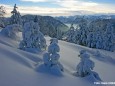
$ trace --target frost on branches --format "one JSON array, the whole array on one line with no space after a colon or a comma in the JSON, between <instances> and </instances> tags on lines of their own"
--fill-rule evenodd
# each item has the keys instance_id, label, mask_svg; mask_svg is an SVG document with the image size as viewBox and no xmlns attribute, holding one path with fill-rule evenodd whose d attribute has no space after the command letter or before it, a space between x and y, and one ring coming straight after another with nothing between
<instances>
[{"instance_id":1,"label":"frost on branches","mask_svg":"<svg viewBox=\"0 0 115 86\"><path fill-rule=\"evenodd\" d=\"M24 26L23 33L22 31L23 40L21 41L19 47L20 45L20 49L25 50L30 49L31 51L31 48L33 52L35 50L40 51L46 49L46 41L43 34L39 31L40 27L39 27L38 23L36 23L32 21L25 23Z\"/></svg>"},{"instance_id":2,"label":"frost on branches","mask_svg":"<svg viewBox=\"0 0 115 86\"><path fill-rule=\"evenodd\" d=\"M15 40L19 41L20 39L19 34L18 36L19 31L20 33L22 28L21 26L17 24L12 24L14 25L10 25L6 26L3 30L2 28L1 34L14 40Z\"/></svg>"},{"instance_id":3,"label":"frost on branches","mask_svg":"<svg viewBox=\"0 0 115 86\"><path fill-rule=\"evenodd\" d=\"M49 41L51 41L49 47L48 48L48 52L46 52L43 56L43 60L44 64L43 62L42 66L41 66L37 68L40 70L41 70L41 67L42 67L42 71L44 67L44 71L48 70L48 72L58 75L59 75L63 74L60 72L64 70L64 69L60 62L59 61L60 56L59 53L60 49L58 45L58 40L55 38L54 38Z\"/></svg>"}]
</instances>

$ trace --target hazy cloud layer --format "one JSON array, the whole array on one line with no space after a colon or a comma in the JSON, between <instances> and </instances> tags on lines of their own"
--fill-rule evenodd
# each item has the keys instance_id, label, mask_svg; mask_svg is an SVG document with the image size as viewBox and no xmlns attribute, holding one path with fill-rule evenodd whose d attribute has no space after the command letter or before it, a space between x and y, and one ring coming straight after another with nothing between
<instances>
[{"instance_id":1,"label":"hazy cloud layer","mask_svg":"<svg viewBox=\"0 0 115 86\"><path fill-rule=\"evenodd\" d=\"M32 14L47 15L60 16L64 16L73 15L77 14L77 11L82 11L80 10L84 11L80 13L84 14L91 13L115 13L115 6L112 4L106 4L98 3L89 1L85 2L87 1L77 0L21 0L19 1L30 2L38 3L41 2L51 2L49 3L59 5L59 8L51 7L50 8L46 6L47 7L33 6L18 6L18 10L19 10L21 14ZM5 5L4 3L4 5L6 8L8 14L10 14L10 13L13 8L13 7L9 5Z\"/></svg>"}]
</instances>

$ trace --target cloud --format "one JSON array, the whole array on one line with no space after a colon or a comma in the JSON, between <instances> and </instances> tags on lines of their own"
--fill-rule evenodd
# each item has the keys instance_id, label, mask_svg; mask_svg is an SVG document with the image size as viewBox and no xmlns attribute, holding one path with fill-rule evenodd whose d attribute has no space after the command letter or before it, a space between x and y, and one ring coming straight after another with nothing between
<instances>
[{"instance_id":1,"label":"cloud","mask_svg":"<svg viewBox=\"0 0 115 86\"><path fill-rule=\"evenodd\" d=\"M64 15L69 15L68 11L67 13L65 9L49 8L43 7L31 6L33 7L23 6L18 6L17 10L22 14L20 15L28 14L32 14L37 15L35 14L42 15L46 15L57 16L55 15L59 16ZM11 11L13 10L13 6L2 4L0 4L0 6L4 6L6 10L7 14L6 16L11 16Z\"/></svg>"},{"instance_id":2,"label":"cloud","mask_svg":"<svg viewBox=\"0 0 115 86\"><path fill-rule=\"evenodd\" d=\"M21 0L19 1L30 2L48 2L57 1L55 0Z\"/></svg>"},{"instance_id":3,"label":"cloud","mask_svg":"<svg viewBox=\"0 0 115 86\"><path fill-rule=\"evenodd\" d=\"M31 2L44 2L48 0L21 0L19 1Z\"/></svg>"},{"instance_id":4,"label":"cloud","mask_svg":"<svg viewBox=\"0 0 115 86\"><path fill-rule=\"evenodd\" d=\"M57 0L56 4L57 2L57 4L62 6L65 7L70 7L83 6L93 6L97 5L97 3L91 2L86 2L79 0L69 0L71 1L67 0Z\"/></svg>"},{"instance_id":5,"label":"cloud","mask_svg":"<svg viewBox=\"0 0 115 86\"><path fill-rule=\"evenodd\" d=\"M86 15L84 14L90 13L88 14L93 13L115 13L115 6L114 6L110 4L102 4L93 2L89 1L91 2L87 2L80 0L56 0L58 1L54 0L21 0L23 1L27 1L40 2L44 2L49 1L47 2L51 1L52 4L56 4L60 6L59 8L51 7L50 8L46 6L47 7L33 6L18 6L18 10L22 15L25 14L33 14L44 15L59 16L63 16L76 15L77 13L77 12ZM9 5L2 4L0 5L4 5L6 8L8 16L9 15L11 15L11 10L12 12L13 7ZM82 11L84 12L79 12Z\"/></svg>"},{"instance_id":6,"label":"cloud","mask_svg":"<svg viewBox=\"0 0 115 86\"><path fill-rule=\"evenodd\" d=\"M115 13L115 9L114 11L115 7L115 6L110 4L102 4L90 1L78 0L21 0L24 1L39 2L50 2L51 4L55 4L61 7L58 9L63 9L64 12L69 10L70 11L76 11L80 10L91 11L98 13L100 12L103 13L101 12L107 13L111 13L109 12L114 13ZM51 10L52 10L53 6L52 8L48 8Z\"/></svg>"}]
</instances>

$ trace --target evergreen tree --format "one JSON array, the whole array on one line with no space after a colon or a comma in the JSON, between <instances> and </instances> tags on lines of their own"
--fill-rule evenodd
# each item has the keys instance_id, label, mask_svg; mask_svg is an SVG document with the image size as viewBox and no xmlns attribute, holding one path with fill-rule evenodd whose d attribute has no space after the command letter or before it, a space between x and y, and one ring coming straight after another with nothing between
<instances>
[{"instance_id":1,"label":"evergreen tree","mask_svg":"<svg viewBox=\"0 0 115 86\"><path fill-rule=\"evenodd\" d=\"M50 24L49 27L49 31L48 32L50 33L48 33L50 37L56 37L57 31L56 33L56 29L53 24Z\"/></svg>"},{"instance_id":2,"label":"evergreen tree","mask_svg":"<svg viewBox=\"0 0 115 86\"><path fill-rule=\"evenodd\" d=\"M75 30L73 26L73 24L71 24L71 26L67 33L67 41L69 42L73 42L73 38L75 34Z\"/></svg>"},{"instance_id":3,"label":"evergreen tree","mask_svg":"<svg viewBox=\"0 0 115 86\"><path fill-rule=\"evenodd\" d=\"M10 12L12 13L11 20L11 24L17 24L22 25L22 21L21 16L19 12L18 10L17 12L17 8L18 8L15 3L13 10L13 11Z\"/></svg>"},{"instance_id":4,"label":"evergreen tree","mask_svg":"<svg viewBox=\"0 0 115 86\"><path fill-rule=\"evenodd\" d=\"M96 48L99 49L103 49L103 37L101 33L99 31L96 36Z\"/></svg>"},{"instance_id":5,"label":"evergreen tree","mask_svg":"<svg viewBox=\"0 0 115 86\"><path fill-rule=\"evenodd\" d=\"M43 57L44 63L45 66L49 68L54 69L59 72L63 71L63 67L60 63L59 61L60 55L57 53L61 50L60 49L58 45L58 40L55 38L51 39L51 40L50 44L48 48L48 53L45 53Z\"/></svg>"},{"instance_id":6,"label":"evergreen tree","mask_svg":"<svg viewBox=\"0 0 115 86\"><path fill-rule=\"evenodd\" d=\"M87 20L83 18L81 21L81 23L79 25L80 28L79 29L80 36L79 43L80 45L84 45L85 46L86 45L87 33L88 29L87 28Z\"/></svg>"},{"instance_id":7,"label":"evergreen tree","mask_svg":"<svg viewBox=\"0 0 115 86\"><path fill-rule=\"evenodd\" d=\"M61 28L57 28L57 32L56 36L57 34L57 39L61 40L62 39L62 35L63 35L61 30L59 29Z\"/></svg>"},{"instance_id":8,"label":"evergreen tree","mask_svg":"<svg viewBox=\"0 0 115 86\"><path fill-rule=\"evenodd\" d=\"M0 28L4 28L5 26L4 20L5 22L4 16L6 13L5 7L4 6L0 6Z\"/></svg>"},{"instance_id":9,"label":"evergreen tree","mask_svg":"<svg viewBox=\"0 0 115 86\"><path fill-rule=\"evenodd\" d=\"M3 17L6 13L5 7L4 6L0 6L0 17Z\"/></svg>"},{"instance_id":10,"label":"evergreen tree","mask_svg":"<svg viewBox=\"0 0 115 86\"><path fill-rule=\"evenodd\" d=\"M94 67L94 62L89 59L90 57L86 52L85 50L81 50L80 53L80 59L81 59L79 64L78 64L76 69L77 71L77 76L84 77L91 74Z\"/></svg>"},{"instance_id":11,"label":"evergreen tree","mask_svg":"<svg viewBox=\"0 0 115 86\"><path fill-rule=\"evenodd\" d=\"M115 35L113 27L111 23L108 23L106 27L106 31L105 32L103 40L104 38L104 43L103 41L104 45L104 49L111 51L114 51L115 49Z\"/></svg>"},{"instance_id":12,"label":"evergreen tree","mask_svg":"<svg viewBox=\"0 0 115 86\"><path fill-rule=\"evenodd\" d=\"M34 22L38 23L39 22L37 14L34 19Z\"/></svg>"},{"instance_id":13,"label":"evergreen tree","mask_svg":"<svg viewBox=\"0 0 115 86\"><path fill-rule=\"evenodd\" d=\"M24 50L28 48L34 48L40 50L47 48L46 47L46 41L43 34L39 31L40 27L39 27L38 23L36 23L32 21L28 22L24 24L24 29L22 33L23 39L20 43L20 48Z\"/></svg>"}]
</instances>

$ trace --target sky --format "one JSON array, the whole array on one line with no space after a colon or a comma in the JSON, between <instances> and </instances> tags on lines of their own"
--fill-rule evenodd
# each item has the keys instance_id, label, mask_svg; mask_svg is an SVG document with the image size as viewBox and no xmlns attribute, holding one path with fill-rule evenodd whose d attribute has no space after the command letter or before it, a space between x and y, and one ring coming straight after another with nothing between
<instances>
[{"instance_id":1,"label":"sky","mask_svg":"<svg viewBox=\"0 0 115 86\"><path fill-rule=\"evenodd\" d=\"M27 14L41 15L60 16L68 16L80 14L86 15L85 14L103 13L115 13L115 0L0 0L0 7L1 5L5 6L7 14L5 15L10 16L11 14L11 12L15 3L17 4L18 9L17 9L22 15Z\"/></svg>"}]
</instances>

